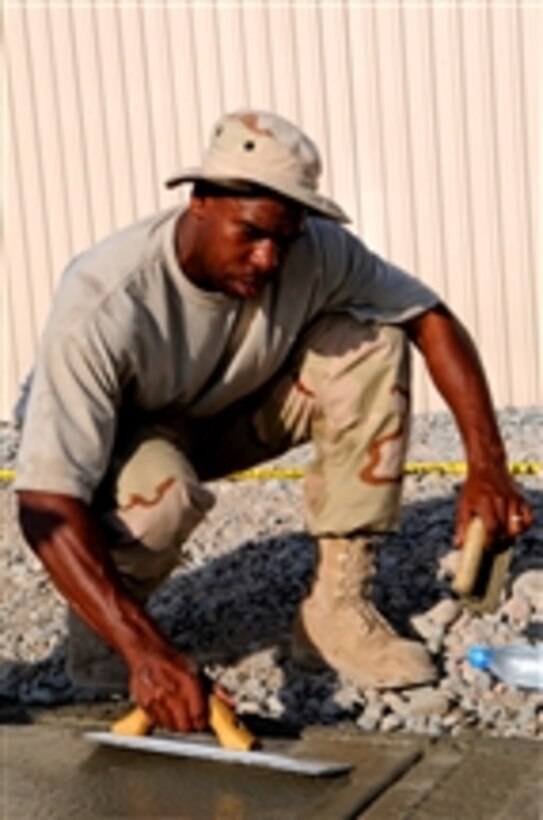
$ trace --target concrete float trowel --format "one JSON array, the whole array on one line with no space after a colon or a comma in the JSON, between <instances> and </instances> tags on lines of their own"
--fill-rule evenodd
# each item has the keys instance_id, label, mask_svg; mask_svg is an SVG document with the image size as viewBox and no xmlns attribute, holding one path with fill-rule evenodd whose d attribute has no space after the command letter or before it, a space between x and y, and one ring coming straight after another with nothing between
<instances>
[{"instance_id":1,"label":"concrete float trowel","mask_svg":"<svg viewBox=\"0 0 543 820\"><path fill-rule=\"evenodd\" d=\"M109 732L86 732L85 738L105 745L195 759L268 768L284 772L316 777L340 775L352 769L352 764L316 759L308 759L289 754L267 751L260 748L261 744L248 728L242 724L229 706L217 694L210 694L209 699L209 725L216 735L219 743L211 743L206 739L187 740L183 735L161 733L155 737L148 735L154 729L152 721L143 709L137 707L111 727Z\"/></svg>"},{"instance_id":2,"label":"concrete float trowel","mask_svg":"<svg viewBox=\"0 0 543 820\"><path fill-rule=\"evenodd\" d=\"M468 526L452 586L453 591L458 595L463 605L472 612L482 614L495 612L500 603L500 598L512 557L512 548L510 544L499 545L491 549L487 549L488 537L482 518L475 516Z\"/></svg>"}]
</instances>

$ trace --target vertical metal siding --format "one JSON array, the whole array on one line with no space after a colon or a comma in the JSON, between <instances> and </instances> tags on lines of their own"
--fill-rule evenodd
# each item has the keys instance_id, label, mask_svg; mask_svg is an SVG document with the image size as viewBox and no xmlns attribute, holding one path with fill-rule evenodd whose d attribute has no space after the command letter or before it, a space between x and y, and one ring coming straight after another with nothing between
<instances>
[{"instance_id":1,"label":"vertical metal siding","mask_svg":"<svg viewBox=\"0 0 543 820\"><path fill-rule=\"evenodd\" d=\"M1 417L9 416L20 382L31 363L60 272L69 258L113 229L176 200L162 186L163 179L180 167L197 164L214 119L224 110L245 106L273 109L298 121L320 145L324 162L323 186L344 205L369 246L432 284L464 319L480 346L497 405L538 403L541 396L543 336L539 322L543 305L541 246L536 245L542 203L541 138L541 10L537 3L463 0L367 0L267 0L118 0L112 3L99 0L12 0L5 4L7 147L5 151L6 281ZM418 361L415 376L417 410L442 407Z\"/></svg>"}]
</instances>

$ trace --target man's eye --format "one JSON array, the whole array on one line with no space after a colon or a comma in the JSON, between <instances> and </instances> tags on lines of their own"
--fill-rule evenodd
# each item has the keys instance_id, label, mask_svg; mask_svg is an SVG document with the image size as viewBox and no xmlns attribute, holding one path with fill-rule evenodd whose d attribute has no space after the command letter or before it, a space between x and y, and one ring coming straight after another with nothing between
<instances>
[{"instance_id":1,"label":"man's eye","mask_svg":"<svg viewBox=\"0 0 543 820\"><path fill-rule=\"evenodd\" d=\"M257 239L258 237L258 232L254 229L248 226L244 226L242 229L242 234L244 238L251 240Z\"/></svg>"}]
</instances>

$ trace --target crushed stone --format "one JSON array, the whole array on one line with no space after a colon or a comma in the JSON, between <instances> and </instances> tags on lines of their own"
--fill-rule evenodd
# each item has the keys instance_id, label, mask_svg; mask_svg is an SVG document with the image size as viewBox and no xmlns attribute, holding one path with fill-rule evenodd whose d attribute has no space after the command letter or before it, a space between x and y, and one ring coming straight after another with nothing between
<instances>
[{"instance_id":1,"label":"crushed stone","mask_svg":"<svg viewBox=\"0 0 543 820\"><path fill-rule=\"evenodd\" d=\"M151 599L148 609L179 648L192 653L212 676L232 692L239 712L279 718L299 726L349 720L362 731L413 732L435 736L476 730L486 735L531 738L543 735L543 693L510 688L484 671L472 669L464 658L467 648L474 643L503 644L543 639L543 475L518 477L535 511L535 526L517 542L510 580L497 613L481 616L462 610L449 589L455 554L451 553L455 501L461 481L459 477L435 474L407 476L405 483L402 532L383 538L374 590L378 607L401 633L425 641L441 673L435 685L403 692L361 691L328 669L310 672L297 667L289 656L289 634L296 608L309 585L315 558L312 541L303 530L301 481L279 480L214 483L218 504L186 545L186 562ZM16 524L14 496L9 483L0 484L2 535L0 570L4 592L0 604L3 629L0 638L0 699L4 704L38 706L85 701L90 696L72 686L65 672L66 639L65 606L36 558L23 543ZM447 412L415 417L408 458L414 461L451 461L463 459L458 435ZM498 416L511 461L541 461L542 410L503 410ZM13 467L19 436L10 424L0 424L0 448L3 468ZM310 460L310 449L306 446L283 456L273 466L300 465Z\"/></svg>"}]
</instances>

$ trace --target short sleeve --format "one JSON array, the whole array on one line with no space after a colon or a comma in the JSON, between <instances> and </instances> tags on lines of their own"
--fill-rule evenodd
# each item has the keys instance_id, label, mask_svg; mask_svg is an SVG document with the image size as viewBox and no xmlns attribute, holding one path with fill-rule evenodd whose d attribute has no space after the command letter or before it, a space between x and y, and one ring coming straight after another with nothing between
<instances>
[{"instance_id":1,"label":"short sleeve","mask_svg":"<svg viewBox=\"0 0 543 820\"><path fill-rule=\"evenodd\" d=\"M16 489L56 492L73 496L89 502L108 465L116 430L117 409L120 403L120 363L108 347L96 325L90 325L77 332L49 332L43 340L34 373L24 421L21 445L18 456Z\"/></svg>"},{"instance_id":2,"label":"short sleeve","mask_svg":"<svg viewBox=\"0 0 543 820\"><path fill-rule=\"evenodd\" d=\"M331 286L330 296L334 309L346 310L361 321L375 320L387 324L400 324L424 312L438 304L442 300L435 292L417 278L374 253L354 235L341 227L333 230L328 229L322 234L325 275Z\"/></svg>"}]
</instances>

